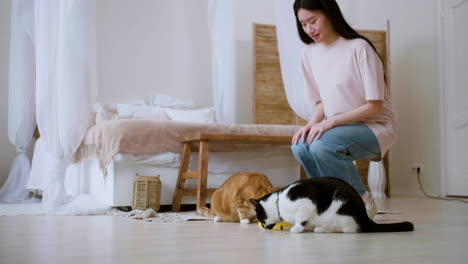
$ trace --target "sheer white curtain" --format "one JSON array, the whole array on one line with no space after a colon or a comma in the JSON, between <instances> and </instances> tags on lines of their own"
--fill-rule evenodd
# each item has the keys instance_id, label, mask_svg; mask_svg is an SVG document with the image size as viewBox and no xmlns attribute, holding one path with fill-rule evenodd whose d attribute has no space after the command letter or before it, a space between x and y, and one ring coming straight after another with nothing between
<instances>
[{"instance_id":1,"label":"sheer white curtain","mask_svg":"<svg viewBox=\"0 0 468 264\"><path fill-rule=\"evenodd\" d=\"M236 50L235 46L233 12L233 4L232 0L209 0L208 5L208 24L210 32L212 49L212 74L213 96L217 122L222 123L232 124L236 123L237 100L236 99Z\"/></svg>"},{"instance_id":2,"label":"sheer white curtain","mask_svg":"<svg viewBox=\"0 0 468 264\"><path fill-rule=\"evenodd\" d=\"M279 54L283 81L286 94L289 104L296 114L300 116L305 120L309 120L313 111L314 107L311 103L305 101L304 81L301 69L301 58L302 50L304 45L300 39L297 31L293 7L294 0L275 0L275 17L277 36Z\"/></svg>"},{"instance_id":3,"label":"sheer white curtain","mask_svg":"<svg viewBox=\"0 0 468 264\"><path fill-rule=\"evenodd\" d=\"M0 191L0 202L25 202L28 198L29 192L26 187L30 171L30 162L26 154L31 143L36 124L35 113L35 67L34 44L34 0L12 0L11 27L10 55L9 72L9 92L8 121L8 134L10 142L16 146L18 154L13 163L7 180Z\"/></svg>"},{"instance_id":4,"label":"sheer white curtain","mask_svg":"<svg viewBox=\"0 0 468 264\"><path fill-rule=\"evenodd\" d=\"M78 147L86 131L91 110L96 98L96 8L94 0L36 0L35 14L36 50L36 106L38 127L47 150L53 158L51 172L47 177L47 182L43 197L43 204L46 209L53 210L70 201L65 192L64 182L67 164L71 156Z\"/></svg>"}]
</instances>

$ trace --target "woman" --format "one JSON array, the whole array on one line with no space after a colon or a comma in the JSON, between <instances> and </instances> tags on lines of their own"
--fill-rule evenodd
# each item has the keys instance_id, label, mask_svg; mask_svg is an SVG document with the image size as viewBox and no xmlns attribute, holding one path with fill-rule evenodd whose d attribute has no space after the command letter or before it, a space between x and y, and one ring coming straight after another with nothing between
<instances>
[{"instance_id":1,"label":"woman","mask_svg":"<svg viewBox=\"0 0 468 264\"><path fill-rule=\"evenodd\" d=\"M340 178L351 184L364 200L369 217L373 218L377 210L370 194L366 191L353 161L361 159L381 158L396 140L396 122L385 86L382 62L370 41L353 30L345 20L335 0L295 0L294 8L299 36L306 45L302 57L302 68L306 86L306 98L316 106L309 122L296 133L292 140L292 149L296 158L304 168L308 177L331 176Z\"/></svg>"}]
</instances>

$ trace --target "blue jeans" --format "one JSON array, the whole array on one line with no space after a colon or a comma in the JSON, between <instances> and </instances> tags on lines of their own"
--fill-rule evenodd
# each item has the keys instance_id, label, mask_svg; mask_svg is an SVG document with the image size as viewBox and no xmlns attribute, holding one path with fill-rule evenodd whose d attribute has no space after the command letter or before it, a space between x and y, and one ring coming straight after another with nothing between
<instances>
[{"instance_id":1,"label":"blue jeans","mask_svg":"<svg viewBox=\"0 0 468 264\"><path fill-rule=\"evenodd\" d=\"M360 195L365 194L366 189L353 162L355 160L375 158L376 156L380 156L380 148L376 137L372 131L365 125L361 123L355 123L336 127L324 132L319 140L314 139L311 145L307 145L307 136L304 144L301 139L291 147L295 157L303 167L308 177L312 177L331 176L339 178L351 184Z\"/></svg>"}]
</instances>

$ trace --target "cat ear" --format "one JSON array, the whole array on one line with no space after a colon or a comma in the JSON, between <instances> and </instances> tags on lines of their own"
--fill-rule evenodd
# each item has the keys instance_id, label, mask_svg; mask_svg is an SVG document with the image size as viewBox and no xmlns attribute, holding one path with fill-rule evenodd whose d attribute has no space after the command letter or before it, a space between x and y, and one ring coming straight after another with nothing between
<instances>
[{"instance_id":1,"label":"cat ear","mask_svg":"<svg viewBox=\"0 0 468 264\"><path fill-rule=\"evenodd\" d=\"M248 200L252 203L250 204L252 204L256 207L257 207L259 203L258 200L252 199L252 198Z\"/></svg>"}]
</instances>

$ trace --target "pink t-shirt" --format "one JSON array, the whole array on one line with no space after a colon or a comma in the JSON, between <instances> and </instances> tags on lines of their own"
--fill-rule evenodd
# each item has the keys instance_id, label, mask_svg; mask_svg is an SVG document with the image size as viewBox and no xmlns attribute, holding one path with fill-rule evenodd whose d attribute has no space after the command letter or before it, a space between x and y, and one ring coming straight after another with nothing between
<instances>
[{"instance_id":1,"label":"pink t-shirt","mask_svg":"<svg viewBox=\"0 0 468 264\"><path fill-rule=\"evenodd\" d=\"M382 112L362 122L369 127L377 137L380 147L382 157L395 142L397 132L395 118L388 93L385 87L382 64L377 54L365 40L359 38L355 39L346 39L341 37L329 46L322 43L313 43L305 46L302 56L302 69L304 73L306 96L307 100L312 103L322 101L326 118L350 111L364 104L370 100L380 100L384 101Z\"/></svg>"}]
</instances>

